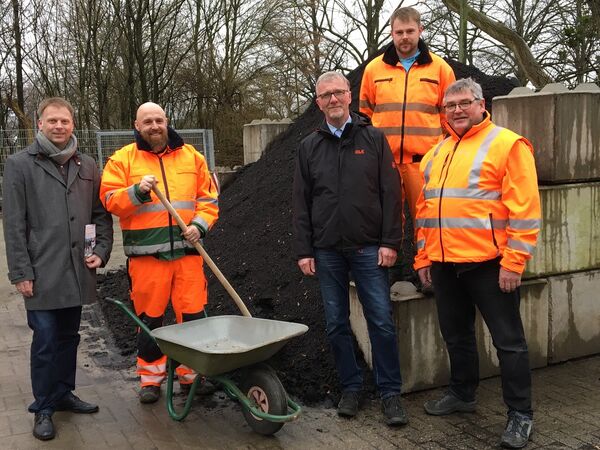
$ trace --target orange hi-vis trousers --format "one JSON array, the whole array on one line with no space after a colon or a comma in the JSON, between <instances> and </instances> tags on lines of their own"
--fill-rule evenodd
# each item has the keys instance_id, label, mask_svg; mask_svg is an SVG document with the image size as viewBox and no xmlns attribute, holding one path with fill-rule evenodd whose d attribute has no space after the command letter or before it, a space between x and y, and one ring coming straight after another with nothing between
<instances>
[{"instance_id":1,"label":"orange hi-vis trousers","mask_svg":"<svg viewBox=\"0 0 600 450\"><path fill-rule=\"evenodd\" d=\"M415 222L416 212L416 204L419 196L423 188L424 182L419 170L420 163L418 162L407 164L399 164L398 168L401 178L402 187L403 223L404 225L404 201L407 201L413 222L413 228L416 232Z\"/></svg>"},{"instance_id":2,"label":"orange hi-vis trousers","mask_svg":"<svg viewBox=\"0 0 600 450\"><path fill-rule=\"evenodd\" d=\"M203 259L198 255L187 255L176 260L170 261L160 260L152 256L138 256L129 258L128 271L131 281L131 297L137 316L152 329L162 326L165 311L170 299L174 310L177 323L198 319L204 317L203 310L207 302L207 294L206 281L203 270ZM154 341L142 331L138 330L137 343L138 351L137 370L142 386L154 385L159 386L166 377L166 367L167 357L161 353ZM189 384L193 382L196 375L193 370L183 365L179 365L176 370L180 384Z\"/></svg>"}]
</instances>

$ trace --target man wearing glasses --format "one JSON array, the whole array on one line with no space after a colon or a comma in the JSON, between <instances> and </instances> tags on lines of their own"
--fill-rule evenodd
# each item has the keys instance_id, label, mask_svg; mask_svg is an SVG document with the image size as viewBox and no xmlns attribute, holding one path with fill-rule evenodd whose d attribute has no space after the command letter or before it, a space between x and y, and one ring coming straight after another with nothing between
<instances>
[{"instance_id":1,"label":"man wearing glasses","mask_svg":"<svg viewBox=\"0 0 600 450\"><path fill-rule=\"evenodd\" d=\"M442 138L444 117L441 106L444 91L455 79L452 68L441 58L430 52L422 37L423 30L419 12L411 6L395 9L390 19L392 42L383 53L368 64L363 75L360 93L360 111L369 116L374 126L382 130L386 136L402 178L403 197L407 201L413 221L415 216L415 204L422 187L422 181L419 171L419 163L426 152ZM430 286L424 284L423 289L427 294L430 290Z\"/></svg>"},{"instance_id":2,"label":"man wearing glasses","mask_svg":"<svg viewBox=\"0 0 600 450\"><path fill-rule=\"evenodd\" d=\"M394 264L401 241L402 233L400 221L400 180L385 135L371 125L367 118L350 112L351 94L348 79L336 72L328 72L320 76L316 85L316 103L326 117L321 126L302 141L297 153L293 192L293 223L295 235L295 248L300 269L307 276L318 275L325 312L327 333L333 352L342 392L337 411L340 416L351 417L356 415L360 406L363 377L356 360L349 320L349 271L352 273L367 322L372 349L374 378L380 394L385 421L389 425L404 425L409 421L401 402L401 381L396 334L392 317L387 268Z\"/></svg>"},{"instance_id":3,"label":"man wearing glasses","mask_svg":"<svg viewBox=\"0 0 600 450\"><path fill-rule=\"evenodd\" d=\"M527 444L532 429L531 382L528 350L519 309L521 276L527 260L532 256L540 226L540 204L532 146L526 139L509 130L493 125L485 108L481 86L469 78L459 80L448 87L444 99L444 107L448 120L449 136L425 155L420 167L424 180L424 188L418 200L416 217L418 253L414 265L423 283L433 282L440 326L450 358L451 376L448 390L442 398L426 402L424 406L428 414L441 416L457 412L474 412L476 407L475 394L479 379L478 358L474 327L476 306L480 312L491 334L500 364L503 397L508 409L508 421L501 439L502 447L521 448Z\"/></svg>"}]
</instances>

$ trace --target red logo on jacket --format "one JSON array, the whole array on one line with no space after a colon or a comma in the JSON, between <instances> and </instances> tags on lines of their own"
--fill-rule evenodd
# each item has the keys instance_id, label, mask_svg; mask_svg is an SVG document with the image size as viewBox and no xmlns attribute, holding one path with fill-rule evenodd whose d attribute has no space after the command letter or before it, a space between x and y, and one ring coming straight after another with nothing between
<instances>
[{"instance_id":1,"label":"red logo on jacket","mask_svg":"<svg viewBox=\"0 0 600 450\"><path fill-rule=\"evenodd\" d=\"M353 152L357 155L363 155L365 154L365 150L363 149L357 149Z\"/></svg>"}]
</instances>

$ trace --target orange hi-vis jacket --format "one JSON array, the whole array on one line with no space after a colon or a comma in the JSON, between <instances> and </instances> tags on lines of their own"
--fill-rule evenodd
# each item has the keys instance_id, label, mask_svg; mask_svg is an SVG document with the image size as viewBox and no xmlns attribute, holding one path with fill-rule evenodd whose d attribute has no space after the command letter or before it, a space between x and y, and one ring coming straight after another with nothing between
<instances>
[{"instance_id":1,"label":"orange hi-vis jacket","mask_svg":"<svg viewBox=\"0 0 600 450\"><path fill-rule=\"evenodd\" d=\"M532 146L526 139L507 129L495 126L486 111L484 121L472 127L461 138L448 126L450 136L433 148L424 157L420 166L425 184L418 201L416 219L418 251L414 266L416 270L431 265L431 261L457 263L486 261L501 256L501 266L512 272L522 273L526 262L531 256L534 250L541 222L540 201Z\"/></svg>"},{"instance_id":2,"label":"orange hi-vis jacket","mask_svg":"<svg viewBox=\"0 0 600 450\"><path fill-rule=\"evenodd\" d=\"M382 130L386 136L396 162L400 164L409 164L415 162L413 155L423 155L442 138L445 119L442 106L444 93L447 87L455 81L453 70L443 59L430 52L423 40L419 40L420 53L408 73L400 62L393 43L388 46L384 53L373 60L366 66L362 79L359 100L360 111L370 117L374 126Z\"/></svg>"},{"instance_id":3,"label":"orange hi-vis jacket","mask_svg":"<svg viewBox=\"0 0 600 450\"><path fill-rule=\"evenodd\" d=\"M103 171L99 197L107 210L120 218L120 224L123 234L123 246L126 256L152 255L164 260L175 260L187 254L198 254L193 246L181 236L181 232L177 224L156 196L139 192L139 182L144 175L155 175L158 181L158 185L186 224L197 226L203 237L217 219L218 211L217 189L210 176L204 157L192 146L184 143L177 133L169 127L169 138L166 150L160 154L153 153L136 132L136 142L128 145L115 152L107 162Z\"/></svg>"}]
</instances>

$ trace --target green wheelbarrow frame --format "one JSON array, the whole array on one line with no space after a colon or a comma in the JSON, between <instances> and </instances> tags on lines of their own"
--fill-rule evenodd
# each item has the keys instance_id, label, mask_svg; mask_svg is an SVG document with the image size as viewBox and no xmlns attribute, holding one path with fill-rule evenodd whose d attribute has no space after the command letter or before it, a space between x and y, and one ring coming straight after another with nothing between
<instances>
[{"instance_id":1,"label":"green wheelbarrow frame","mask_svg":"<svg viewBox=\"0 0 600 450\"><path fill-rule=\"evenodd\" d=\"M207 366L209 374L205 374L195 368L193 364L186 364L210 380L219 384L228 397L239 402L244 408L257 418L278 423L290 422L298 418L302 411L300 406L286 395L289 413L282 415L269 414L261 410L256 403L245 395L236 385L233 381L221 373L218 366ZM180 358L172 358L169 354L170 350L177 352L178 347L186 348L185 344L173 346L162 352L167 356L167 408L169 415L173 420L181 421L189 414L198 385L203 377L197 376L192 384L182 411L177 412L173 403L173 388L176 363ZM179 327L198 322L230 316L216 316L187 323L163 327L152 330L133 313L122 301L112 298L105 299L115 304L120 308L160 347L165 345L166 341L159 339L155 336L155 332L172 327ZM260 353L254 363L261 362L276 352L286 342L280 340L273 349L268 349L267 354ZM243 363L234 368L231 363L225 363L223 373L237 368L246 367ZM238 317L242 320L252 320L268 322L278 322L261 319L244 318L239 316L231 316ZM305 328L289 337L303 334L307 329L306 325L294 324Z\"/></svg>"}]
</instances>

